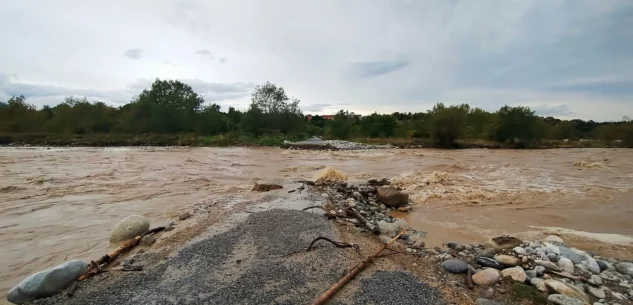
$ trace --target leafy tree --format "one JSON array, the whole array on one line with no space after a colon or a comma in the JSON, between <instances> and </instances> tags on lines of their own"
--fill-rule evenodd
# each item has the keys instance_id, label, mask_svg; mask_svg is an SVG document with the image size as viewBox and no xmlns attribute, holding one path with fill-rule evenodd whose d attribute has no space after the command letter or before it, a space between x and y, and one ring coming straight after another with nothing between
<instances>
[{"instance_id":1,"label":"leafy tree","mask_svg":"<svg viewBox=\"0 0 633 305\"><path fill-rule=\"evenodd\" d=\"M558 140L574 138L576 137L576 128L573 122L567 121L561 121L549 130L549 138Z\"/></svg>"},{"instance_id":2,"label":"leafy tree","mask_svg":"<svg viewBox=\"0 0 633 305\"><path fill-rule=\"evenodd\" d=\"M237 130L240 124L242 116L242 112L241 112L233 107L229 107L227 114L227 122L228 120L227 128L232 131Z\"/></svg>"},{"instance_id":3,"label":"leafy tree","mask_svg":"<svg viewBox=\"0 0 633 305\"><path fill-rule=\"evenodd\" d=\"M497 117L496 127L494 133L495 139L501 142L513 141L516 139L529 142L534 140L537 136L536 124L537 120L534 114L534 112L527 107L512 107L505 105L496 113Z\"/></svg>"},{"instance_id":4,"label":"leafy tree","mask_svg":"<svg viewBox=\"0 0 633 305\"><path fill-rule=\"evenodd\" d=\"M256 136L261 135L264 131L264 114L262 110L255 104L251 104L248 110L243 115L241 119L241 128L244 132L252 134Z\"/></svg>"},{"instance_id":5,"label":"leafy tree","mask_svg":"<svg viewBox=\"0 0 633 305\"><path fill-rule=\"evenodd\" d=\"M394 116L390 115L380 115L375 113L360 120L360 128L363 135L374 138L375 137L392 137L394 134L396 125L396 120Z\"/></svg>"},{"instance_id":6,"label":"leafy tree","mask_svg":"<svg viewBox=\"0 0 633 305\"><path fill-rule=\"evenodd\" d=\"M225 120L224 116L220 111L220 105L213 104L203 108L199 114L198 119L198 131L203 134L209 135L213 135L225 132L227 131L227 123Z\"/></svg>"},{"instance_id":7,"label":"leafy tree","mask_svg":"<svg viewBox=\"0 0 633 305\"><path fill-rule=\"evenodd\" d=\"M439 102L430 113L429 129L431 137L434 141L442 147L452 147L456 139L460 138L463 134L466 124L467 116L470 109L468 105L464 104L457 106L451 106L447 107L443 104Z\"/></svg>"},{"instance_id":8,"label":"leafy tree","mask_svg":"<svg viewBox=\"0 0 633 305\"><path fill-rule=\"evenodd\" d=\"M338 139L349 139L353 132L354 120L349 118L349 112L341 110L335 115L333 120L328 121L326 124L326 132L328 137Z\"/></svg>"},{"instance_id":9,"label":"leafy tree","mask_svg":"<svg viewBox=\"0 0 633 305\"><path fill-rule=\"evenodd\" d=\"M156 79L149 90L145 89L133 103L136 109L135 118L140 120L145 126L141 127L143 131L164 133L169 132L180 132L193 131L196 126L196 116L205 100L199 95L188 85L176 80L164 80Z\"/></svg>"},{"instance_id":10,"label":"leafy tree","mask_svg":"<svg viewBox=\"0 0 633 305\"><path fill-rule=\"evenodd\" d=\"M267 81L265 84L256 86L251 98L251 107L255 112L260 111L262 115L257 122L250 122L246 125L251 125L255 124L259 129L268 132L280 132L285 135L291 132L301 132L304 126L304 118L299 106L300 101L297 98L289 99L283 88Z\"/></svg>"}]
</instances>

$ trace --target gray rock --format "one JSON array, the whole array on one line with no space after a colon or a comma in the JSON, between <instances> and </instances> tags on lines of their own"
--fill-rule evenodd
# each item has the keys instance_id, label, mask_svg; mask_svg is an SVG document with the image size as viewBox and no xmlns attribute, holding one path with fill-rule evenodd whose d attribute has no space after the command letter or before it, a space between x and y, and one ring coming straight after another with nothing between
<instances>
[{"instance_id":1,"label":"gray rock","mask_svg":"<svg viewBox=\"0 0 633 305\"><path fill-rule=\"evenodd\" d=\"M7 301L17 304L22 304L34 299L47 297L59 293L68 287L81 275L88 271L88 264L82 261L76 260L72 260L51 268L31 275L10 290L7 296Z\"/></svg>"},{"instance_id":2,"label":"gray rock","mask_svg":"<svg viewBox=\"0 0 633 305\"><path fill-rule=\"evenodd\" d=\"M574 272L574 266L573 262L569 259L561 256L557 264L560 268L562 270L571 274L575 273Z\"/></svg>"},{"instance_id":3,"label":"gray rock","mask_svg":"<svg viewBox=\"0 0 633 305\"><path fill-rule=\"evenodd\" d=\"M455 249L457 251L463 251L465 248L465 246L461 244L460 244L456 246Z\"/></svg>"},{"instance_id":4,"label":"gray rock","mask_svg":"<svg viewBox=\"0 0 633 305\"><path fill-rule=\"evenodd\" d=\"M554 253L548 253L547 256L550 261L555 262L557 257L558 256Z\"/></svg>"},{"instance_id":5,"label":"gray rock","mask_svg":"<svg viewBox=\"0 0 633 305\"><path fill-rule=\"evenodd\" d=\"M144 246L148 246L148 247L152 245L156 242L156 237L155 237L152 235L147 235L143 237L140 242L140 245Z\"/></svg>"},{"instance_id":6,"label":"gray rock","mask_svg":"<svg viewBox=\"0 0 633 305\"><path fill-rule=\"evenodd\" d=\"M484 267L488 267L500 270L504 269L505 267L504 265L500 263L493 259L486 257L479 257L474 261L478 264Z\"/></svg>"},{"instance_id":7,"label":"gray rock","mask_svg":"<svg viewBox=\"0 0 633 305\"><path fill-rule=\"evenodd\" d=\"M608 258L607 261L612 264L617 264L618 262L616 259L612 258Z\"/></svg>"},{"instance_id":8,"label":"gray rock","mask_svg":"<svg viewBox=\"0 0 633 305\"><path fill-rule=\"evenodd\" d=\"M377 195L379 200L388 207L392 207L396 208L400 206L408 204L409 196L407 192L399 190L393 187L387 186L382 186L377 188Z\"/></svg>"},{"instance_id":9,"label":"gray rock","mask_svg":"<svg viewBox=\"0 0 633 305\"><path fill-rule=\"evenodd\" d=\"M497 250L493 248L481 249L476 248L475 251L478 257L485 257L492 258L497 251Z\"/></svg>"},{"instance_id":10,"label":"gray rock","mask_svg":"<svg viewBox=\"0 0 633 305\"><path fill-rule=\"evenodd\" d=\"M465 273L468 269L468 264L465 262L460 260L454 259L450 259L445 261L440 264L444 269L452 273L460 274L461 273Z\"/></svg>"},{"instance_id":11,"label":"gray rock","mask_svg":"<svg viewBox=\"0 0 633 305\"><path fill-rule=\"evenodd\" d=\"M561 253L561 256L565 257L569 259L575 264L580 264L582 261L582 256L579 255L572 250L566 247L562 246L558 246L559 249Z\"/></svg>"},{"instance_id":12,"label":"gray rock","mask_svg":"<svg viewBox=\"0 0 633 305\"><path fill-rule=\"evenodd\" d=\"M525 249L521 247L515 247L513 250L516 254L521 255L525 255L527 253Z\"/></svg>"},{"instance_id":13,"label":"gray rock","mask_svg":"<svg viewBox=\"0 0 633 305\"><path fill-rule=\"evenodd\" d=\"M536 270L526 270L525 272L529 279L537 278L538 276Z\"/></svg>"},{"instance_id":14,"label":"gray rock","mask_svg":"<svg viewBox=\"0 0 633 305\"><path fill-rule=\"evenodd\" d=\"M476 302L477 305L505 305L502 303L498 302L487 299L481 298L477 298L475 302Z\"/></svg>"},{"instance_id":15,"label":"gray rock","mask_svg":"<svg viewBox=\"0 0 633 305\"><path fill-rule=\"evenodd\" d=\"M583 264L587 267L588 270L594 274L600 274L601 271L600 268L597 263L593 258L592 256L587 253L583 253L584 255L583 254L584 257L582 263Z\"/></svg>"},{"instance_id":16,"label":"gray rock","mask_svg":"<svg viewBox=\"0 0 633 305\"><path fill-rule=\"evenodd\" d=\"M601 260L596 260L596 262L600 268L601 271L612 269L614 269L614 267L611 263Z\"/></svg>"},{"instance_id":17,"label":"gray rock","mask_svg":"<svg viewBox=\"0 0 633 305\"><path fill-rule=\"evenodd\" d=\"M595 286L601 286L603 283L602 279L600 276L596 275L592 275L587 281L588 284Z\"/></svg>"},{"instance_id":18,"label":"gray rock","mask_svg":"<svg viewBox=\"0 0 633 305\"><path fill-rule=\"evenodd\" d=\"M523 256L521 259L522 263L524 264L528 263L529 259L527 256Z\"/></svg>"},{"instance_id":19,"label":"gray rock","mask_svg":"<svg viewBox=\"0 0 633 305\"><path fill-rule=\"evenodd\" d=\"M536 241L537 242L530 242L529 245L530 248L537 248L541 246L540 242Z\"/></svg>"},{"instance_id":20,"label":"gray rock","mask_svg":"<svg viewBox=\"0 0 633 305\"><path fill-rule=\"evenodd\" d=\"M563 305L585 305L585 302L582 301L562 294L552 294L548 296L548 301L554 304Z\"/></svg>"},{"instance_id":21,"label":"gray rock","mask_svg":"<svg viewBox=\"0 0 633 305\"><path fill-rule=\"evenodd\" d=\"M137 236L139 236L148 231L150 226L149 222L145 217L138 215L132 215L127 217L118 223L114 228L111 234L110 238L110 242L119 242L135 238Z\"/></svg>"},{"instance_id":22,"label":"gray rock","mask_svg":"<svg viewBox=\"0 0 633 305\"><path fill-rule=\"evenodd\" d=\"M502 277L509 277L516 281L520 282L524 282L527 280L527 276L525 272L522 267L518 266L517 267L509 268L502 270L501 273Z\"/></svg>"},{"instance_id":23,"label":"gray rock","mask_svg":"<svg viewBox=\"0 0 633 305\"><path fill-rule=\"evenodd\" d=\"M536 278L530 278L530 283L531 285L536 287L537 286L541 283L543 282L543 280L539 278L534 277Z\"/></svg>"},{"instance_id":24,"label":"gray rock","mask_svg":"<svg viewBox=\"0 0 633 305\"><path fill-rule=\"evenodd\" d=\"M610 291L612 297L616 299L621 300L621 301L626 300L626 296L625 296L622 294L614 291Z\"/></svg>"},{"instance_id":25,"label":"gray rock","mask_svg":"<svg viewBox=\"0 0 633 305\"><path fill-rule=\"evenodd\" d=\"M587 286L587 292L591 295L599 299L603 299L606 297L605 293L604 288L600 288L589 286Z\"/></svg>"},{"instance_id":26,"label":"gray rock","mask_svg":"<svg viewBox=\"0 0 633 305\"><path fill-rule=\"evenodd\" d=\"M531 247L527 247L524 249L527 254L535 254L536 252L537 251L533 248Z\"/></svg>"},{"instance_id":27,"label":"gray rock","mask_svg":"<svg viewBox=\"0 0 633 305\"><path fill-rule=\"evenodd\" d=\"M536 266L534 269L536 272L538 276L542 276L543 275L546 268L542 266Z\"/></svg>"},{"instance_id":28,"label":"gray rock","mask_svg":"<svg viewBox=\"0 0 633 305\"><path fill-rule=\"evenodd\" d=\"M560 268L554 263L547 261L540 260L536 260L535 263L540 266L544 267L550 270L556 271L560 271Z\"/></svg>"},{"instance_id":29,"label":"gray rock","mask_svg":"<svg viewBox=\"0 0 633 305\"><path fill-rule=\"evenodd\" d=\"M179 220L185 220L191 217L193 215L189 212L188 211L181 213L178 217Z\"/></svg>"},{"instance_id":30,"label":"gray rock","mask_svg":"<svg viewBox=\"0 0 633 305\"><path fill-rule=\"evenodd\" d=\"M615 269L619 272L626 275L633 276L633 263L627 262L622 262L615 265Z\"/></svg>"}]
</instances>

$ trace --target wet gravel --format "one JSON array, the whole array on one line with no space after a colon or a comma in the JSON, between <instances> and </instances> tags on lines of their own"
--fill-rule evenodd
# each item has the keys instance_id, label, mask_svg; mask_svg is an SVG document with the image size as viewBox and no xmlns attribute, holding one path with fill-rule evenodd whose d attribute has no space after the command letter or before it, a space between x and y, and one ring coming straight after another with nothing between
<instances>
[{"instance_id":1,"label":"wet gravel","mask_svg":"<svg viewBox=\"0 0 633 305\"><path fill-rule=\"evenodd\" d=\"M398 271L377 271L369 278L362 280L361 288L362 292L357 299L356 305L366 304L383 305L422 305L429 304L438 305L445 304L438 290L418 281L414 275L408 272Z\"/></svg>"},{"instance_id":2,"label":"wet gravel","mask_svg":"<svg viewBox=\"0 0 633 305\"><path fill-rule=\"evenodd\" d=\"M337 239L331 223L320 215L306 212L289 210L271 210L250 215L245 221L227 232L206 238L185 247L176 255L141 272L118 273L113 280L112 274L99 275L83 283L71 299L63 293L49 299L37 300L35 304L233 304L308 304L344 275L350 263L345 261L344 252L326 243L320 244L310 252L303 251L314 237L323 236ZM404 272L377 272L374 277L362 281L362 291L355 292L360 296L355 300L365 300L361 304L440 304L433 290L419 283L412 274ZM142 265L152 260L150 252L137 257L135 264ZM346 304L339 301L335 299L332 304Z\"/></svg>"}]
</instances>

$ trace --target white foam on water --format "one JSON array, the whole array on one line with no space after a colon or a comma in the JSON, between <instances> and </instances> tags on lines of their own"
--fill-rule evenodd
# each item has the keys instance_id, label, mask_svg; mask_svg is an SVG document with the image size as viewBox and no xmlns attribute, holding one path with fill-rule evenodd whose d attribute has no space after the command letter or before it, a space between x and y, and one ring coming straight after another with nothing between
<instances>
[{"instance_id":1,"label":"white foam on water","mask_svg":"<svg viewBox=\"0 0 633 305\"><path fill-rule=\"evenodd\" d=\"M550 233L564 235L570 235L597 241L607 244L628 244L633 245L633 236L617 234L609 233L599 233L580 231L575 230L566 228L556 227L552 227L530 226L530 227L542 230Z\"/></svg>"}]
</instances>

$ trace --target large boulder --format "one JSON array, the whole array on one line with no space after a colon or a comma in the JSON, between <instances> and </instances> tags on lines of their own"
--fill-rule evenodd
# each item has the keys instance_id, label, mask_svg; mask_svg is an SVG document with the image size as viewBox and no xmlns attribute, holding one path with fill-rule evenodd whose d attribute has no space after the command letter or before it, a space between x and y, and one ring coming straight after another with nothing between
<instances>
[{"instance_id":1,"label":"large boulder","mask_svg":"<svg viewBox=\"0 0 633 305\"><path fill-rule=\"evenodd\" d=\"M582 256L580 255L579 255L571 249L563 246L558 246L561 256L565 257L569 259L575 264L580 264L582 260Z\"/></svg>"},{"instance_id":2,"label":"large boulder","mask_svg":"<svg viewBox=\"0 0 633 305\"><path fill-rule=\"evenodd\" d=\"M7 296L7 301L17 304L22 304L35 299L40 298L49 297L62 291L68 287L80 276L88 271L88 264L82 261L76 260L72 260L51 268L31 275L10 290Z\"/></svg>"},{"instance_id":3,"label":"large boulder","mask_svg":"<svg viewBox=\"0 0 633 305\"><path fill-rule=\"evenodd\" d=\"M377 195L379 200L384 204L389 207L396 208L408 204L409 195L406 191L402 191L390 186L382 186L377 189Z\"/></svg>"},{"instance_id":4,"label":"large boulder","mask_svg":"<svg viewBox=\"0 0 633 305\"><path fill-rule=\"evenodd\" d=\"M466 273L468 269L468 264L465 262L460 260L454 259L450 259L445 261L440 264L444 269L452 273L460 274L461 273Z\"/></svg>"},{"instance_id":5,"label":"large boulder","mask_svg":"<svg viewBox=\"0 0 633 305\"><path fill-rule=\"evenodd\" d=\"M141 235L149 230L150 225L148 220L144 217L139 215L132 215L127 217L118 223L113 230L110 238L110 242L119 242L129 240Z\"/></svg>"},{"instance_id":6,"label":"large boulder","mask_svg":"<svg viewBox=\"0 0 633 305\"><path fill-rule=\"evenodd\" d=\"M627 262L624 262L616 264L615 269L619 272L626 275L633 276L633 263Z\"/></svg>"},{"instance_id":7,"label":"large boulder","mask_svg":"<svg viewBox=\"0 0 633 305\"><path fill-rule=\"evenodd\" d=\"M499 281L500 277L500 273L498 270L491 268L487 268L476 273L472 276L472 280L474 284L481 286L486 286L493 285Z\"/></svg>"}]
</instances>

